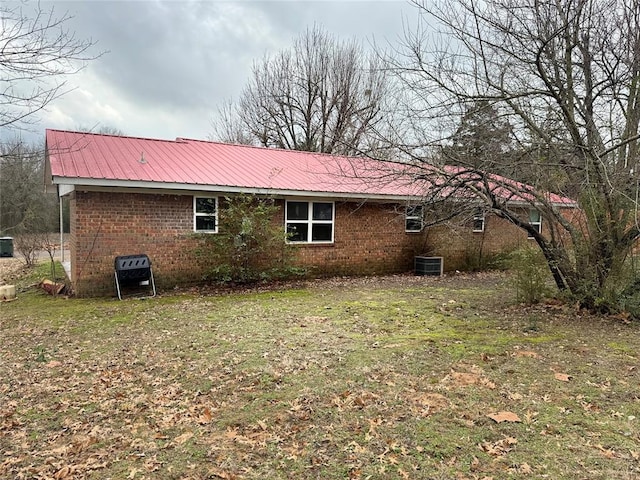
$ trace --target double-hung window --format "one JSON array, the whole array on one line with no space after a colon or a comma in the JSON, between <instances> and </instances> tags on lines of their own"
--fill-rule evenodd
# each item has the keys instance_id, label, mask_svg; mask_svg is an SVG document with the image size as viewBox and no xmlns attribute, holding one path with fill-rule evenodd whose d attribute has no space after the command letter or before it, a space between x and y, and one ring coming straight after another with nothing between
<instances>
[{"instance_id":1,"label":"double-hung window","mask_svg":"<svg viewBox=\"0 0 640 480\"><path fill-rule=\"evenodd\" d=\"M484 212L480 209L479 209L474 212L474 214L472 222L473 232L484 232L485 228L485 216Z\"/></svg>"},{"instance_id":2,"label":"double-hung window","mask_svg":"<svg viewBox=\"0 0 640 480\"><path fill-rule=\"evenodd\" d=\"M334 240L334 202L327 202L286 201L286 230L288 237L288 241L292 243L332 243Z\"/></svg>"},{"instance_id":3,"label":"double-hung window","mask_svg":"<svg viewBox=\"0 0 640 480\"><path fill-rule=\"evenodd\" d=\"M415 205L413 206L407 206L405 212L405 232L421 232L423 229L423 205Z\"/></svg>"},{"instance_id":4,"label":"double-hung window","mask_svg":"<svg viewBox=\"0 0 640 480\"><path fill-rule=\"evenodd\" d=\"M539 211L535 209L531 209L530 211L529 209L529 224L534 227L537 232L541 234L542 226L542 217L540 211ZM528 238L533 238L530 234Z\"/></svg>"},{"instance_id":5,"label":"double-hung window","mask_svg":"<svg viewBox=\"0 0 640 480\"><path fill-rule=\"evenodd\" d=\"M194 215L194 231L202 233L217 233L218 226L217 197L194 197L193 203Z\"/></svg>"}]
</instances>

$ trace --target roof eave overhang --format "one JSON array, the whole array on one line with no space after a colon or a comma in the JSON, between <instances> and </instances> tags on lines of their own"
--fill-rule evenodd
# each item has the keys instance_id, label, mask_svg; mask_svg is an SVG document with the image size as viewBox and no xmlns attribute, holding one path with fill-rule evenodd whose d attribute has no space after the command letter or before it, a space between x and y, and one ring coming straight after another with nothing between
<instances>
[{"instance_id":1,"label":"roof eave overhang","mask_svg":"<svg viewBox=\"0 0 640 480\"><path fill-rule=\"evenodd\" d=\"M68 195L76 189L82 187L96 189L111 188L177 192L204 192L238 194L242 193L283 197L305 197L328 198L362 200L391 201L393 202L420 201L425 197L418 195L403 195L381 194L362 192L336 192L247 187L219 185L191 184L166 182L119 180L111 180L87 178L52 176L52 184L61 186L58 190L60 196ZM538 203L512 199L507 202L513 206L531 206ZM562 208L578 208L578 203L550 202L554 206Z\"/></svg>"},{"instance_id":2,"label":"roof eave overhang","mask_svg":"<svg viewBox=\"0 0 640 480\"><path fill-rule=\"evenodd\" d=\"M381 194L362 192L317 191L233 186L218 185L191 184L164 182L117 180L110 180L86 178L73 178L57 176L52 176L52 183L60 186L59 190L60 196L67 195L77 189L85 188L98 189L111 188L178 192L176 191L193 192L208 192L238 194L242 193L283 197L309 197L388 201L417 201L422 197L418 195L401 195Z\"/></svg>"}]
</instances>

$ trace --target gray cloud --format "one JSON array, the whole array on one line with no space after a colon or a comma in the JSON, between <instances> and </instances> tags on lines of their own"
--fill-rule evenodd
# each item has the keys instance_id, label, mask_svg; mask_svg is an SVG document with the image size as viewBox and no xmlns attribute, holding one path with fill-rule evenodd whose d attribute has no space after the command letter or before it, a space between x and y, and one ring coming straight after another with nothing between
<instances>
[{"instance_id":1,"label":"gray cloud","mask_svg":"<svg viewBox=\"0 0 640 480\"><path fill-rule=\"evenodd\" d=\"M67 11L75 17L67 25L80 38L91 38L97 42L95 51L105 51L102 56L90 62L84 70L70 79L76 89L58 100L42 115L40 137L45 127L71 129L96 125L113 126L130 135L164 138L186 137L205 138L211 129L210 122L217 107L227 98L237 96L246 82L253 62L290 45L293 38L316 22L340 38L355 37L364 41L393 39L401 32L403 17L413 14L412 7L401 1L385 1L295 2L291 1L237 2L154 1L134 2L99 1L95 2L43 2L43 9L53 6L59 14Z\"/></svg>"}]
</instances>

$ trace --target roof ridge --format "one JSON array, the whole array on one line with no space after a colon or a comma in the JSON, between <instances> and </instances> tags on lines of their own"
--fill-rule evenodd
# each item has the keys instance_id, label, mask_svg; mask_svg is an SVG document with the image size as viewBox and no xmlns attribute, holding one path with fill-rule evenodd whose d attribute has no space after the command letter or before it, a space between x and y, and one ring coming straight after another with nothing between
<instances>
[{"instance_id":1,"label":"roof ridge","mask_svg":"<svg viewBox=\"0 0 640 480\"><path fill-rule=\"evenodd\" d=\"M361 156L347 155L331 153L300 150L290 149L279 147L269 147L258 145L253 145L237 143L233 143L213 140L192 139L184 137L177 137L175 141L193 142L213 144L234 147L240 147L277 152L283 152L291 154L299 154L314 155L333 158L358 159L363 159L376 160L375 158L365 155Z\"/></svg>"},{"instance_id":2,"label":"roof ridge","mask_svg":"<svg viewBox=\"0 0 640 480\"><path fill-rule=\"evenodd\" d=\"M104 137L119 138L139 140L148 141L158 142L175 143L184 143L183 139L170 140L168 139L153 138L137 136L125 135L120 135L104 133L92 132L87 132L74 130L58 129L54 129L48 128L45 132L56 132L73 134L78 135L83 135L99 137Z\"/></svg>"},{"instance_id":3,"label":"roof ridge","mask_svg":"<svg viewBox=\"0 0 640 480\"><path fill-rule=\"evenodd\" d=\"M268 147L257 145L251 145L218 141L214 140L206 140L183 137L178 137L174 140L126 135L119 135L113 134L62 129L49 129L45 130L48 131L100 137L123 138L146 141L173 143L202 143L233 147L241 147L274 152L281 152L293 155L313 155L328 158L359 159L378 160L370 156L359 156L338 154L322 152L298 150L276 147Z\"/></svg>"}]
</instances>

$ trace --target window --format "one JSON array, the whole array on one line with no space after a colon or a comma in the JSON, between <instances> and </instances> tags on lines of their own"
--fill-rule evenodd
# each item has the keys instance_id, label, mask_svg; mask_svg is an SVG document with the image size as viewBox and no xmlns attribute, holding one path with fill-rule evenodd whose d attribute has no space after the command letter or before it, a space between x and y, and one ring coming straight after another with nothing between
<instances>
[{"instance_id":1,"label":"window","mask_svg":"<svg viewBox=\"0 0 640 480\"><path fill-rule=\"evenodd\" d=\"M539 211L532 208L529 212L529 221L530 225L532 225L538 233L541 233L542 223L542 217ZM529 238L533 238L533 237L529 235Z\"/></svg>"},{"instance_id":2,"label":"window","mask_svg":"<svg viewBox=\"0 0 640 480\"><path fill-rule=\"evenodd\" d=\"M484 232L485 228L485 215L483 211L481 210L476 210L475 214L474 212L472 227L473 225L473 232Z\"/></svg>"},{"instance_id":3,"label":"window","mask_svg":"<svg viewBox=\"0 0 640 480\"><path fill-rule=\"evenodd\" d=\"M217 198L213 197L194 197L194 231L205 233L217 233Z\"/></svg>"},{"instance_id":4,"label":"window","mask_svg":"<svg viewBox=\"0 0 640 480\"><path fill-rule=\"evenodd\" d=\"M288 241L294 243L333 243L334 205L332 202L316 202L294 201L286 201L286 229L288 236Z\"/></svg>"},{"instance_id":5,"label":"window","mask_svg":"<svg viewBox=\"0 0 640 480\"><path fill-rule=\"evenodd\" d=\"M423 209L422 205L416 205L414 206L407 206L405 213L405 232L421 232L423 228Z\"/></svg>"}]
</instances>

